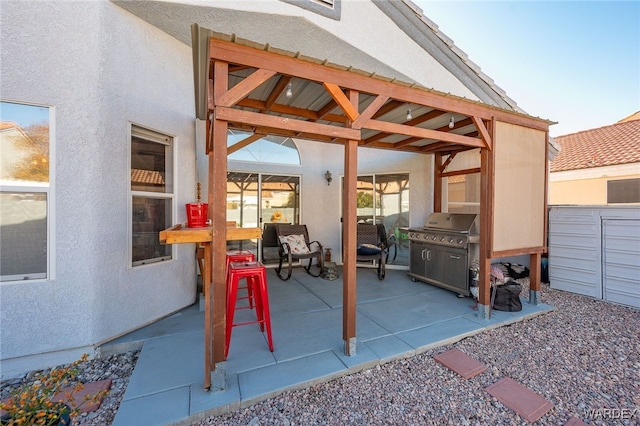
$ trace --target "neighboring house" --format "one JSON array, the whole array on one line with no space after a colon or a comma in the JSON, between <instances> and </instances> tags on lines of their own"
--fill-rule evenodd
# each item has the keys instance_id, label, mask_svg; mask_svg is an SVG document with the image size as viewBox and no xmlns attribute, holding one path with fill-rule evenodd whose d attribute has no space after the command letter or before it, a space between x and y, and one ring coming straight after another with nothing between
<instances>
[{"instance_id":1,"label":"neighboring house","mask_svg":"<svg viewBox=\"0 0 640 426\"><path fill-rule=\"evenodd\" d=\"M191 244L161 245L156 237L159 231L186 220L185 204L195 201L197 183L201 181L206 201L208 174L205 121L196 119L196 106L206 94L197 87L198 59L192 48L191 25L195 23L234 43L240 41L267 51L298 52L301 58L342 69L396 83L434 90L455 107L463 98L466 110L489 109L514 121L488 130L469 113L456 116L455 127L452 113L413 106L413 117L432 113L428 127L468 138L488 139L491 132L535 133L534 151L544 157L549 121L526 115L410 1L353 1L273 0L228 2L176 1L49 1L33 2L3 1L0 17L2 121L16 121L27 134L40 178L36 181L2 173L0 184L0 234L13 236L3 241L0 292L0 362L3 376L77 359L83 351L94 355L97 346L191 305L197 299L195 250ZM310 233L339 257L341 245L341 178L345 171L344 148L341 144L297 140L295 132L287 137L266 137L248 127L230 130L228 140L236 138L228 153L227 215L242 226L267 222L277 209L288 218L308 225ZM359 208L358 216L395 218L388 226L423 226L434 205L434 160L443 154L388 151L364 147L358 149L358 180L375 200L383 200L388 210L375 206ZM458 153L443 179L481 168L477 149ZM463 180L471 186L451 197L478 212L479 172ZM12 164L19 164L28 148L11 156ZM539 223L543 224L544 201L533 201L540 208ZM511 143L502 152L518 157ZM538 166L535 161L537 182L544 178ZM400 102L401 122L407 108ZM523 254L506 246L504 252ZM23 239L36 243L26 248ZM371 140L371 147L385 142Z\"/></svg>"},{"instance_id":2,"label":"neighboring house","mask_svg":"<svg viewBox=\"0 0 640 426\"><path fill-rule=\"evenodd\" d=\"M580 205L602 205L640 203L640 111L636 113L614 124L554 138L556 143L560 146L559 152L550 164L549 187L549 205L567 204Z\"/></svg>"}]
</instances>

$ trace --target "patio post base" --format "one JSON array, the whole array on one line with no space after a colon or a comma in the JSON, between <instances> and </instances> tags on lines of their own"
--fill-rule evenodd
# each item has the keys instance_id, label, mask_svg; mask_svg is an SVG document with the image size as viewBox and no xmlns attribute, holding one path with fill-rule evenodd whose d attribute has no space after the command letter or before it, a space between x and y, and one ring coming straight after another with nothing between
<instances>
[{"instance_id":1,"label":"patio post base","mask_svg":"<svg viewBox=\"0 0 640 426\"><path fill-rule=\"evenodd\" d=\"M222 361L215 364L215 369L211 373L211 391L213 392L224 391L226 388L226 362Z\"/></svg>"},{"instance_id":2,"label":"patio post base","mask_svg":"<svg viewBox=\"0 0 640 426\"><path fill-rule=\"evenodd\" d=\"M355 356L357 352L356 349L356 337L352 337L347 340L343 341L345 342L345 354L348 356Z\"/></svg>"},{"instance_id":3,"label":"patio post base","mask_svg":"<svg viewBox=\"0 0 640 426\"><path fill-rule=\"evenodd\" d=\"M529 292L529 302L530 304L539 305L541 302L541 291L531 290Z\"/></svg>"},{"instance_id":4,"label":"patio post base","mask_svg":"<svg viewBox=\"0 0 640 426\"><path fill-rule=\"evenodd\" d=\"M482 319L486 319L486 320L490 319L490 307L489 305L485 305L478 303L477 306L477 316Z\"/></svg>"}]
</instances>

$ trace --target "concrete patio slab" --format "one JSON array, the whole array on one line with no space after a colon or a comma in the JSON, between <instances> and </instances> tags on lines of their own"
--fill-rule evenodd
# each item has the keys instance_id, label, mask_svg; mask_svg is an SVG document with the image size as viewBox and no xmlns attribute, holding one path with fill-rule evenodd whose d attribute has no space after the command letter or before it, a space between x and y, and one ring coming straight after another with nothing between
<instances>
[{"instance_id":1,"label":"concrete patio slab","mask_svg":"<svg viewBox=\"0 0 640 426\"><path fill-rule=\"evenodd\" d=\"M269 351L265 334L254 324L233 328L228 359L218 367L226 372L226 390L204 391L204 314L196 305L100 347L101 353L108 353L117 349L137 345L142 349L116 419L116 426L137 424L189 424L210 415L219 414L250 405L289 390L306 387L397 359L415 355L433 347L449 344L471 335L553 310L548 304L531 305L523 298L523 311L514 313L494 311L490 320L477 317L472 298L458 298L455 293L420 282L411 281L404 270L388 269L385 281L379 281L374 270L359 268L357 273L358 285L358 300L356 316L356 353L350 356L345 355L342 337L342 279L330 281L312 277L298 268L287 282L280 280L271 268L268 273L274 352ZM255 311L237 311L238 317L255 318ZM145 419L139 413L151 413Z\"/></svg>"}]
</instances>

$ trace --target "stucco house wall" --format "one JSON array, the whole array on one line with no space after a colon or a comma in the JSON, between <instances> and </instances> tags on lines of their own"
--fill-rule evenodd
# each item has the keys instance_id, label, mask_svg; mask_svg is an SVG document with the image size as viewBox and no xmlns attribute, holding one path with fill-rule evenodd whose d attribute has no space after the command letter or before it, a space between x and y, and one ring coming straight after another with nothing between
<instances>
[{"instance_id":1,"label":"stucco house wall","mask_svg":"<svg viewBox=\"0 0 640 426\"><path fill-rule=\"evenodd\" d=\"M549 180L549 205L569 204L574 205L607 205L607 182L612 180L629 179L636 179L640 178L640 163L627 164L558 172L550 173Z\"/></svg>"},{"instance_id":2,"label":"stucco house wall","mask_svg":"<svg viewBox=\"0 0 640 426\"><path fill-rule=\"evenodd\" d=\"M2 76L0 90L3 99L44 105L54 107L52 154L52 192L50 213L52 274L50 280L4 283L0 284L1 324L0 355L3 376L15 371L69 361L85 351L92 354L94 345L164 316L193 302L195 298L194 276L193 247L175 246L175 262L131 268L128 245L129 185L129 123L133 122L174 135L176 146L176 208L190 200L195 184L195 143L191 48L109 2L2 2ZM176 219L184 220L184 209L176 209Z\"/></svg>"}]
</instances>

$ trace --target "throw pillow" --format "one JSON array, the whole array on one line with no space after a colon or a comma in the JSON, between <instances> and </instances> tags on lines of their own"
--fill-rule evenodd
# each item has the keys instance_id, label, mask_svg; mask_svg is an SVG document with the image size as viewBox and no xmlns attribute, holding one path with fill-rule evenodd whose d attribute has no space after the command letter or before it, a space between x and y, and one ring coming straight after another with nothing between
<instances>
[{"instance_id":1,"label":"throw pillow","mask_svg":"<svg viewBox=\"0 0 640 426\"><path fill-rule=\"evenodd\" d=\"M288 235L286 236L280 236L279 238L281 243L284 247L286 253L287 247L284 243L288 244L292 254L306 254L311 253L307 245L303 235Z\"/></svg>"},{"instance_id":2,"label":"throw pillow","mask_svg":"<svg viewBox=\"0 0 640 426\"><path fill-rule=\"evenodd\" d=\"M357 254L366 256L367 255L375 255L380 253L381 252L381 248L375 245L371 244L362 244L357 247Z\"/></svg>"}]
</instances>

